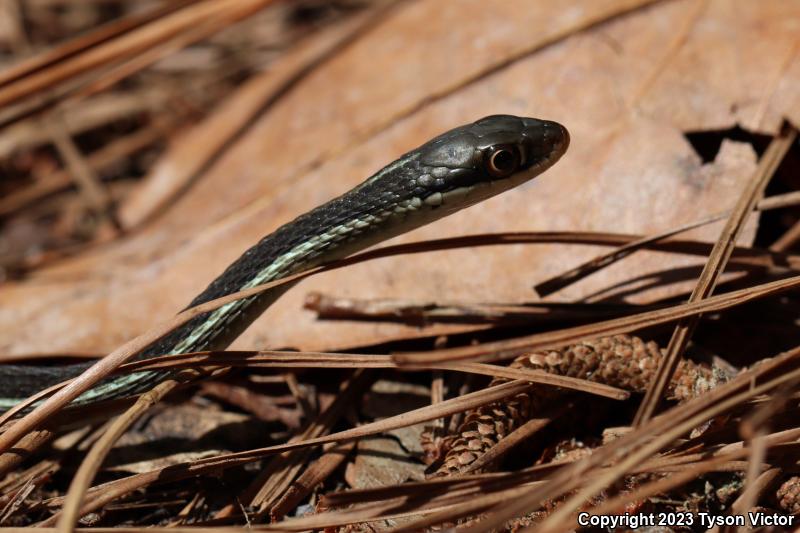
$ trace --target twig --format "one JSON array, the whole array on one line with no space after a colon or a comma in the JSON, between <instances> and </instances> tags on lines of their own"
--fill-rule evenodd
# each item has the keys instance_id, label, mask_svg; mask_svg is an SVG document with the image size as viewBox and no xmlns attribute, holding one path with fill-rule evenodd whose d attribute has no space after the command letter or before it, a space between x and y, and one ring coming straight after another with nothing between
<instances>
[{"instance_id":1,"label":"twig","mask_svg":"<svg viewBox=\"0 0 800 533\"><path fill-rule=\"evenodd\" d=\"M514 381L446 401L436 405L421 408L355 428L324 436L258 449L235 453L174 465L104 484L89 491L90 498L80 511L82 515L100 508L109 502L123 495L156 482L170 482L249 463L264 457L292 450L334 442L343 442L431 420L457 412L464 411L520 393L531 387L529 383L521 381Z\"/></svg>"},{"instance_id":2,"label":"twig","mask_svg":"<svg viewBox=\"0 0 800 533\"><path fill-rule=\"evenodd\" d=\"M279 500L273 505L270 514L272 521L279 521L317 486L330 476L333 472L347 457L357 444L353 441L334 445L300 475L283 494Z\"/></svg>"},{"instance_id":3,"label":"twig","mask_svg":"<svg viewBox=\"0 0 800 533\"><path fill-rule=\"evenodd\" d=\"M138 418L179 384L198 377L199 372L191 370L185 370L173 378L161 382L150 391L141 395L133 406L111 424L101 437L92 447L85 457L74 476L67 492L60 517L56 514L50 518L47 522L57 521L57 529L59 533L71 533L75 528L80 515L79 510L85 494L108 453L116 442Z\"/></svg>"},{"instance_id":4,"label":"twig","mask_svg":"<svg viewBox=\"0 0 800 533\"><path fill-rule=\"evenodd\" d=\"M72 55L66 55L48 63L48 68L28 69L21 75L16 75L4 85L0 86L0 107L4 106L51 88L74 77L102 66L108 65L121 58L134 56L175 35L189 30L202 21L219 17L224 18L228 12L237 12L243 18L257 11L274 0L218 0L213 2L203 1L154 18L139 26L100 42L95 46L84 48Z\"/></svg>"},{"instance_id":5,"label":"twig","mask_svg":"<svg viewBox=\"0 0 800 533\"><path fill-rule=\"evenodd\" d=\"M780 163L797 136L797 132L787 126L772 142L760 161L753 178L741 195L718 239L699 278L696 286L688 301L692 303L704 300L712 293L732 253L736 240L753 208ZM675 328L665 356L660 362L656 375L641 404L634 421L634 425L639 426L648 420L653 416L697 324L700 315L694 315L680 321Z\"/></svg>"},{"instance_id":6,"label":"twig","mask_svg":"<svg viewBox=\"0 0 800 533\"><path fill-rule=\"evenodd\" d=\"M93 169L88 163L72 139L67 133L60 116L56 112L43 120L59 153L64 160L71 175L85 199L89 210L93 211L104 219L109 221L116 231L121 231L121 225L114 212L111 196Z\"/></svg>"},{"instance_id":7,"label":"twig","mask_svg":"<svg viewBox=\"0 0 800 533\"><path fill-rule=\"evenodd\" d=\"M549 332L534 334L513 339L483 343L478 345L423 352L394 354L392 358L398 365L413 368L419 365L430 365L459 360L500 360L513 358L526 351L548 349L595 338L624 333L656 325L675 321L681 318L700 315L708 312L731 308L749 301L784 292L800 286L800 275L723 294L692 303L687 303L616 319Z\"/></svg>"},{"instance_id":8,"label":"twig","mask_svg":"<svg viewBox=\"0 0 800 533\"><path fill-rule=\"evenodd\" d=\"M587 458L564 469L551 478L547 491L535 490L495 513L481 525L488 527L499 524L527 509L533 509L545 498L567 493L575 489L582 480L589 478L580 491L573 495L540 525L539 531L557 531L569 520L569 516L598 491L630 471L638 464L686 432L708 420L740 405L744 402L799 378L798 359L800 349L795 349L774 358L699 397L650 420L630 433L603 447ZM592 469L610 461L614 462L614 468L602 475L591 476Z\"/></svg>"},{"instance_id":9,"label":"twig","mask_svg":"<svg viewBox=\"0 0 800 533\"><path fill-rule=\"evenodd\" d=\"M534 289L540 296L545 297L599 271L645 247L649 244L655 243L676 235L723 219L730 215L732 211L728 210L704 218L697 221L681 225L664 231L626 244L608 253L592 259L568 271L535 285ZM800 190L774 196L760 200L754 209L761 211L783 208L800 204ZM779 248L774 245L769 250L783 252L786 248Z\"/></svg>"},{"instance_id":10,"label":"twig","mask_svg":"<svg viewBox=\"0 0 800 533\"><path fill-rule=\"evenodd\" d=\"M46 69L46 68L95 46L101 44L171 13L192 3L196 3L199 0L177 0L166 4L156 9L135 13L105 25L79 37L52 48L6 69L0 75L0 87L3 87L24 77Z\"/></svg>"}]
</instances>

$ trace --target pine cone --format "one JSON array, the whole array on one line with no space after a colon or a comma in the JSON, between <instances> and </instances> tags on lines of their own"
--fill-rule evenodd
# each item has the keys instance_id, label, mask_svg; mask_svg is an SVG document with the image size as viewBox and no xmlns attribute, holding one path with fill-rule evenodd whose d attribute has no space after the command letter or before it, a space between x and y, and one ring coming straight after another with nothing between
<instances>
[{"instance_id":1,"label":"pine cone","mask_svg":"<svg viewBox=\"0 0 800 533\"><path fill-rule=\"evenodd\" d=\"M641 393L645 391L656 371L663 354L657 344L627 335L619 335L579 343L555 350L520 356L512 362L511 367L541 370L554 374L584 379ZM441 466L433 475L438 476L454 475L460 473L503 438L528 420L534 414L541 411L545 403L560 396L558 389L551 387L538 387L533 391L481 407L467 415ZM668 389L668 397L680 401L686 401L714 387L717 383L710 368L683 359L679 364ZM503 383L505 379L494 379L492 385Z\"/></svg>"},{"instance_id":2,"label":"pine cone","mask_svg":"<svg viewBox=\"0 0 800 533\"><path fill-rule=\"evenodd\" d=\"M641 393L645 392L651 381L663 356L662 351L655 342L646 342L637 337L626 335L618 335L584 342L558 349L519 357L515 362L527 368L543 370L549 373L583 379ZM717 383L710 368L682 359L679 363L668 389L668 398L680 401L686 401L713 388Z\"/></svg>"}]
</instances>

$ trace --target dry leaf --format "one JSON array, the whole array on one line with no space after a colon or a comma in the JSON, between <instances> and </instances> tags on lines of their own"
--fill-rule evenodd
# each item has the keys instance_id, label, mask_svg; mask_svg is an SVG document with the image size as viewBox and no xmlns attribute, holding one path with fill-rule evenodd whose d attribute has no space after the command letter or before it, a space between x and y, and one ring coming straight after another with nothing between
<instances>
[{"instance_id":1,"label":"dry leaf","mask_svg":"<svg viewBox=\"0 0 800 533\"><path fill-rule=\"evenodd\" d=\"M759 130L774 131L782 114L792 114L791 100L778 98L800 73L797 56L787 59L794 36L791 7L724 9L715 1L699 15L692 2L660 3L636 10L636 2L577 2L572 10L549 4L475 1L447 7L435 2L404 3L371 31L318 68L255 123L187 192L146 229L116 244L40 272L0 295L3 352L106 351L181 308L234 258L268 232L306 210L348 189L395 156L448 127L491 113L505 112L559 119L573 134L571 152L557 167L526 186L398 239L403 241L487 231L588 229L648 233L730 207L755 161L749 147L729 142L713 165L704 166L682 134L688 130L729 127L760 109ZM335 348L406 336L415 330L395 325L316 324L311 314L299 311L304 292L314 290L350 297L532 301L532 285L598 253L598 249L543 246L513 246L388 259L320 276L292 291L244 334L235 347ZM587 296L629 277L631 270L642 275L697 263L696 259L641 253L557 296L562 299ZM714 114L693 113L697 94L710 93L713 87ZM730 76L776 80L772 85L730 83ZM714 227L695 231L698 238L714 239ZM716 49L741 50L718 57ZM764 53L750 54L754 41ZM392 116L406 116L387 128ZM599 25L593 23L632 10ZM678 36L675 28L689 28Z\"/></svg>"}]
</instances>

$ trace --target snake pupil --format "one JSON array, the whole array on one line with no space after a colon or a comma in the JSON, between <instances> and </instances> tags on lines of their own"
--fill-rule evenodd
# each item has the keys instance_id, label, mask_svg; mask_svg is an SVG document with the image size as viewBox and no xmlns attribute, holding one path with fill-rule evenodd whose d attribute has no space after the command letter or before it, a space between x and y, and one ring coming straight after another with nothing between
<instances>
[{"instance_id":1,"label":"snake pupil","mask_svg":"<svg viewBox=\"0 0 800 533\"><path fill-rule=\"evenodd\" d=\"M500 178L506 177L513 173L517 168L519 164L519 158L515 149L507 147L495 147L492 151L489 157L488 162L487 169L490 175Z\"/></svg>"}]
</instances>

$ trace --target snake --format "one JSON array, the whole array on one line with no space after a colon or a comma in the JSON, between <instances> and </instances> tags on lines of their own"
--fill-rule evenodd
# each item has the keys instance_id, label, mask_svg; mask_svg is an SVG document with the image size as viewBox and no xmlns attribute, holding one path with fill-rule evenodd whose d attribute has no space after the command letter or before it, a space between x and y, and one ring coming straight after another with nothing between
<instances>
[{"instance_id":1,"label":"snake","mask_svg":"<svg viewBox=\"0 0 800 533\"><path fill-rule=\"evenodd\" d=\"M249 288L283 278L347 256L383 241L432 222L524 183L541 174L559 160L568 148L570 137L566 128L555 121L509 115L492 115L445 132L401 156L349 191L283 225L246 251L191 301L188 308ZM236 300L197 316L139 351L134 358L145 359L165 355L225 349L259 316L295 283L289 282L256 295ZM79 375L94 363L75 363L55 366L0 364L0 412L5 411L36 392ZM150 370L108 377L73 400L72 405L84 405L144 393L174 370Z\"/></svg>"}]
</instances>

